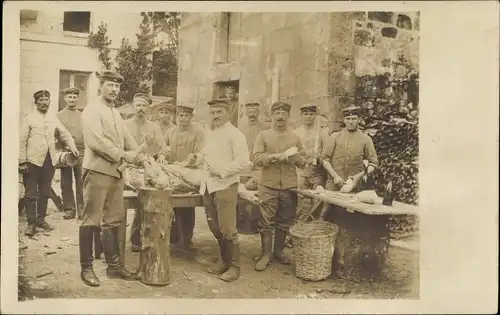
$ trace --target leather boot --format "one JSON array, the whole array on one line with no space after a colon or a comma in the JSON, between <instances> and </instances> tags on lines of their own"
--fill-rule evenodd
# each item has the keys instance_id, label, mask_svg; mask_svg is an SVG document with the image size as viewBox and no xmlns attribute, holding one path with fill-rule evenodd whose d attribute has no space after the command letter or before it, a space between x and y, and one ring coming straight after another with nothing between
<instances>
[{"instance_id":1,"label":"leather boot","mask_svg":"<svg viewBox=\"0 0 500 315\"><path fill-rule=\"evenodd\" d=\"M74 219L76 216L76 211L74 210L66 210L64 216L63 214L63 219L67 220Z\"/></svg>"},{"instance_id":2,"label":"leather boot","mask_svg":"<svg viewBox=\"0 0 500 315\"><path fill-rule=\"evenodd\" d=\"M233 240L231 241L224 241L226 250L227 260L229 264L229 268L220 276L220 279L226 282L232 282L236 280L240 277L240 253L239 244L238 240Z\"/></svg>"},{"instance_id":3,"label":"leather boot","mask_svg":"<svg viewBox=\"0 0 500 315\"><path fill-rule=\"evenodd\" d=\"M277 229L275 230L274 249L274 256L278 262L282 263L283 264L288 265L292 263L290 259L283 253L283 250L285 246L285 241L287 233L281 230Z\"/></svg>"},{"instance_id":4,"label":"leather boot","mask_svg":"<svg viewBox=\"0 0 500 315\"><path fill-rule=\"evenodd\" d=\"M29 237L33 237L36 233L36 201L32 199L26 199L25 197L24 204L25 210L28 224L25 231L25 235Z\"/></svg>"},{"instance_id":5,"label":"leather boot","mask_svg":"<svg viewBox=\"0 0 500 315\"><path fill-rule=\"evenodd\" d=\"M221 257L221 261L216 265L211 267L208 269L208 273L217 275L221 275L229 269L229 265L226 248L225 241L221 239L217 239L219 247Z\"/></svg>"},{"instance_id":6,"label":"leather boot","mask_svg":"<svg viewBox=\"0 0 500 315\"><path fill-rule=\"evenodd\" d=\"M101 255L103 251L102 244L101 235L101 231L100 227L94 227L93 233L94 251L95 258L96 260L100 260L101 259Z\"/></svg>"},{"instance_id":7,"label":"leather boot","mask_svg":"<svg viewBox=\"0 0 500 315\"><path fill-rule=\"evenodd\" d=\"M128 280L138 280L141 278L136 275L128 271L122 266L120 262L120 258L118 236L118 227L112 227L114 228L102 229L102 240L105 257L106 262L108 266L107 269L107 276L110 278L114 278Z\"/></svg>"},{"instance_id":8,"label":"leather boot","mask_svg":"<svg viewBox=\"0 0 500 315\"><path fill-rule=\"evenodd\" d=\"M94 272L92 262L93 262L92 251L93 240L95 227L91 226L79 226L79 244L80 256L81 274L81 278L85 284L90 286L97 287L101 284Z\"/></svg>"},{"instance_id":9,"label":"leather boot","mask_svg":"<svg viewBox=\"0 0 500 315\"><path fill-rule=\"evenodd\" d=\"M267 265L271 262L272 254L272 234L268 232L263 232L262 234L261 232L261 237L262 251L263 253L261 257L257 262L255 266L255 270L258 271L262 271L266 269Z\"/></svg>"}]
</instances>

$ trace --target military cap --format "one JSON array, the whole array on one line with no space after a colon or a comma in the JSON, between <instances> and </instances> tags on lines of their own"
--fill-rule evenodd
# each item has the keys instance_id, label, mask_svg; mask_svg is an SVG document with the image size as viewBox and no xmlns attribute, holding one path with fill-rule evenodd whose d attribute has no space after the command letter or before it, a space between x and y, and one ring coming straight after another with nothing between
<instances>
[{"instance_id":1,"label":"military cap","mask_svg":"<svg viewBox=\"0 0 500 315\"><path fill-rule=\"evenodd\" d=\"M357 106L353 105L347 107L342 110L342 114L344 118L347 117L355 115L359 115L360 113L361 108Z\"/></svg>"},{"instance_id":2,"label":"military cap","mask_svg":"<svg viewBox=\"0 0 500 315\"><path fill-rule=\"evenodd\" d=\"M136 93L133 97L133 102L142 102L149 106L150 105L152 104L152 100L150 96L146 94L142 93Z\"/></svg>"},{"instance_id":3,"label":"military cap","mask_svg":"<svg viewBox=\"0 0 500 315\"><path fill-rule=\"evenodd\" d=\"M313 104L305 104L300 106L300 111L303 112L317 112L317 106Z\"/></svg>"},{"instance_id":4,"label":"military cap","mask_svg":"<svg viewBox=\"0 0 500 315\"><path fill-rule=\"evenodd\" d=\"M79 95L80 91L78 88L72 87L73 88L68 88L64 90L64 94L66 95L71 94Z\"/></svg>"},{"instance_id":5,"label":"military cap","mask_svg":"<svg viewBox=\"0 0 500 315\"><path fill-rule=\"evenodd\" d=\"M223 107L229 109L231 108L231 104L229 103L224 99L218 99L207 102L207 103L209 106L218 107Z\"/></svg>"},{"instance_id":6,"label":"military cap","mask_svg":"<svg viewBox=\"0 0 500 315\"><path fill-rule=\"evenodd\" d=\"M290 104L283 102L274 102L271 107L271 111L273 112L277 110L284 110L288 112L290 112L291 106Z\"/></svg>"},{"instance_id":7,"label":"military cap","mask_svg":"<svg viewBox=\"0 0 500 315\"><path fill-rule=\"evenodd\" d=\"M101 81L110 81L118 83L122 83L124 80L123 76L116 72L107 70L102 72L98 75L98 76Z\"/></svg>"},{"instance_id":8,"label":"military cap","mask_svg":"<svg viewBox=\"0 0 500 315\"><path fill-rule=\"evenodd\" d=\"M39 98L44 97L49 97L50 99L50 92L46 90L40 90L36 92L35 92L33 96L36 102Z\"/></svg>"},{"instance_id":9,"label":"military cap","mask_svg":"<svg viewBox=\"0 0 500 315\"><path fill-rule=\"evenodd\" d=\"M253 102L245 104L245 107L248 108L260 108L260 104L256 102Z\"/></svg>"},{"instance_id":10,"label":"military cap","mask_svg":"<svg viewBox=\"0 0 500 315\"><path fill-rule=\"evenodd\" d=\"M182 112L193 113L195 109L195 107L191 105L184 104L182 105L177 105L177 110L178 112Z\"/></svg>"},{"instance_id":11,"label":"military cap","mask_svg":"<svg viewBox=\"0 0 500 315\"><path fill-rule=\"evenodd\" d=\"M169 101L161 101L163 102L156 103L151 105L151 108L156 110L165 109L170 112L175 113L176 109L176 106L174 105Z\"/></svg>"}]
</instances>

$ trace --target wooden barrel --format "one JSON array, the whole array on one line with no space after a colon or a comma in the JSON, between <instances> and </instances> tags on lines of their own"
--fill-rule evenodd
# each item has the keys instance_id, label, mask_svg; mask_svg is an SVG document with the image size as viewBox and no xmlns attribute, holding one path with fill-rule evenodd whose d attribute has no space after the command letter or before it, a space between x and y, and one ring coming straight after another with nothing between
<instances>
[{"instance_id":1,"label":"wooden barrel","mask_svg":"<svg viewBox=\"0 0 500 315\"><path fill-rule=\"evenodd\" d=\"M254 204L247 200L239 198L237 205L237 228L240 234L254 234L258 233L257 228L260 218L260 208L258 205Z\"/></svg>"}]
</instances>

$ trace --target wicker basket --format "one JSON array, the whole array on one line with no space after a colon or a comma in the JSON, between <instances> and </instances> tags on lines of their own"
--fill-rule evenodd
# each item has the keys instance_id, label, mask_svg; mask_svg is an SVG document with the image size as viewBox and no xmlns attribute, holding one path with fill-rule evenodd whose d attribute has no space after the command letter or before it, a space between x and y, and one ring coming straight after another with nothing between
<instances>
[{"instance_id":1,"label":"wicker basket","mask_svg":"<svg viewBox=\"0 0 500 315\"><path fill-rule=\"evenodd\" d=\"M337 225L323 221L313 221L311 222L302 222L296 224L290 228L290 234L293 240L295 259L295 269L296 277L310 281L318 281L326 279L331 273L332 265L332 260L335 240L339 229Z\"/></svg>"}]
</instances>

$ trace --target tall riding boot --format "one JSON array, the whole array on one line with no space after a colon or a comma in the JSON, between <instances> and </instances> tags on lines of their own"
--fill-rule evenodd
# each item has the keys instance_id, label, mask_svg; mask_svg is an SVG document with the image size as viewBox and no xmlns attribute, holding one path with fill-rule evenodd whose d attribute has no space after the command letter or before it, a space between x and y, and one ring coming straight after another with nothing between
<instances>
[{"instance_id":1,"label":"tall riding boot","mask_svg":"<svg viewBox=\"0 0 500 315\"><path fill-rule=\"evenodd\" d=\"M222 238L217 239L218 243L221 257L221 259L220 263L208 269L208 272L212 274L220 275L227 271L229 268L229 264L225 242Z\"/></svg>"},{"instance_id":2,"label":"tall riding boot","mask_svg":"<svg viewBox=\"0 0 500 315\"><path fill-rule=\"evenodd\" d=\"M101 259L101 255L103 251L102 245L101 234L101 228L99 227L94 227L93 233L94 251L95 258L96 260L100 260Z\"/></svg>"},{"instance_id":3,"label":"tall riding boot","mask_svg":"<svg viewBox=\"0 0 500 315\"><path fill-rule=\"evenodd\" d=\"M266 269L267 265L271 262L272 254L272 235L271 233L266 231L261 233L262 255L260 259L257 262L255 266L255 270L258 271L262 271Z\"/></svg>"},{"instance_id":4,"label":"tall riding boot","mask_svg":"<svg viewBox=\"0 0 500 315\"><path fill-rule=\"evenodd\" d=\"M100 285L100 282L94 272L92 262L93 264L92 250L94 231L95 227L91 226L79 226L79 245L80 255L81 273L81 277L84 283L90 286L96 287Z\"/></svg>"},{"instance_id":5,"label":"tall riding boot","mask_svg":"<svg viewBox=\"0 0 500 315\"><path fill-rule=\"evenodd\" d=\"M118 227L114 227L112 228L102 229L102 239L104 252L107 265L107 274L109 278L117 278L127 280L137 280L140 278L133 274L128 271L122 266L120 262L120 258L118 236Z\"/></svg>"},{"instance_id":6,"label":"tall riding boot","mask_svg":"<svg viewBox=\"0 0 500 315\"><path fill-rule=\"evenodd\" d=\"M274 256L276 260L283 264L287 264L285 265L291 264L291 260L283 253L283 250L285 246L285 241L287 233L281 230L277 229L275 230L274 249Z\"/></svg>"},{"instance_id":7,"label":"tall riding boot","mask_svg":"<svg viewBox=\"0 0 500 315\"><path fill-rule=\"evenodd\" d=\"M142 221L140 210L136 208L135 212L134 217L131 228L131 237L130 235L131 248L132 252L140 252L141 250L141 219Z\"/></svg>"},{"instance_id":8,"label":"tall riding boot","mask_svg":"<svg viewBox=\"0 0 500 315\"><path fill-rule=\"evenodd\" d=\"M24 205L28 224L24 234L29 237L35 236L36 232L36 207L37 209L36 201L32 199L29 199L25 198L24 201Z\"/></svg>"},{"instance_id":9,"label":"tall riding boot","mask_svg":"<svg viewBox=\"0 0 500 315\"><path fill-rule=\"evenodd\" d=\"M38 198L37 205L37 219L36 226L40 228L47 232L52 231L54 228L45 221L46 214L48 205L48 197L43 196L39 196Z\"/></svg>"},{"instance_id":10,"label":"tall riding boot","mask_svg":"<svg viewBox=\"0 0 500 315\"><path fill-rule=\"evenodd\" d=\"M224 241L226 250L227 260L229 264L228 270L223 273L220 277L221 280L228 282L232 282L236 280L240 277L240 252L239 243L237 239L235 240L230 240Z\"/></svg>"}]
</instances>

